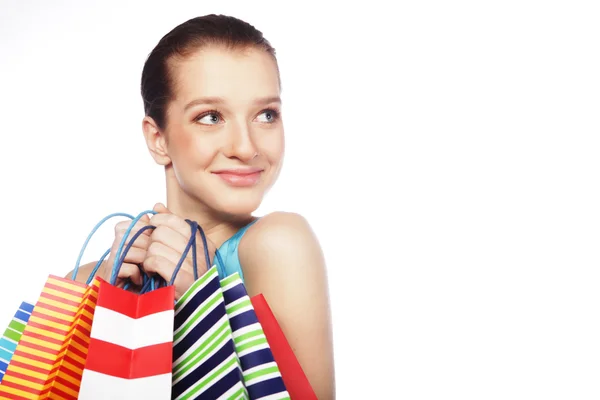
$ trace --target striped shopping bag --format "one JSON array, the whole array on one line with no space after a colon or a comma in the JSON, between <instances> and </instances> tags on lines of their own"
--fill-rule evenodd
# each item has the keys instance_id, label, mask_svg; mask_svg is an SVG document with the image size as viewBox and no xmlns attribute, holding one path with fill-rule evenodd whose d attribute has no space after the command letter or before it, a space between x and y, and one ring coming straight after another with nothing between
<instances>
[{"instance_id":1,"label":"striped shopping bag","mask_svg":"<svg viewBox=\"0 0 600 400\"><path fill-rule=\"evenodd\" d=\"M30 317L0 385L0 399L39 399L56 361L86 291L87 285L56 276L50 275L45 284L38 300L33 309Z\"/></svg>"},{"instance_id":2,"label":"striped shopping bag","mask_svg":"<svg viewBox=\"0 0 600 400\"><path fill-rule=\"evenodd\" d=\"M236 353L231 330L227 316L223 294L221 290L217 268L213 267L197 280L179 300L175 306L173 346L173 381L172 398L177 400L198 399L248 399L248 394L244 386L240 364Z\"/></svg>"},{"instance_id":3,"label":"striped shopping bag","mask_svg":"<svg viewBox=\"0 0 600 400\"><path fill-rule=\"evenodd\" d=\"M23 301L0 340L0 384L2 380L20 339L27 324L34 307L34 305Z\"/></svg>"},{"instance_id":4,"label":"striped shopping bag","mask_svg":"<svg viewBox=\"0 0 600 400\"><path fill-rule=\"evenodd\" d=\"M244 383L248 391L250 399L290 399L277 364L274 358L264 332L239 274L235 273L224 279L220 282L226 306L226 310L232 330L236 352L239 357L243 374Z\"/></svg>"},{"instance_id":5,"label":"striped shopping bag","mask_svg":"<svg viewBox=\"0 0 600 400\"><path fill-rule=\"evenodd\" d=\"M96 305L100 279L95 278L91 285L87 288L82 301L78 309L75 317L59 353L57 359L41 393L41 399L56 399L77 400L83 371L87 356L88 347L90 340L90 332L95 309Z\"/></svg>"},{"instance_id":6,"label":"striped shopping bag","mask_svg":"<svg viewBox=\"0 0 600 400\"><path fill-rule=\"evenodd\" d=\"M94 313L86 362L83 371L79 394L80 400L119 399L131 399L162 400L171 398L173 335L174 307L174 286L166 286L141 295L127 291L100 280L96 307Z\"/></svg>"}]
</instances>

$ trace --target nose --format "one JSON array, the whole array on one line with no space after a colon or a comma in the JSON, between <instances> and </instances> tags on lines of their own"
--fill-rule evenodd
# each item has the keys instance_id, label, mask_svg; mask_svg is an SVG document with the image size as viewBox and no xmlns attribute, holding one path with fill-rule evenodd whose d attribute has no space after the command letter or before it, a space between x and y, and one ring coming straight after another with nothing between
<instances>
[{"instance_id":1,"label":"nose","mask_svg":"<svg viewBox=\"0 0 600 400\"><path fill-rule=\"evenodd\" d=\"M236 158L242 161L247 162L253 159L258 153L257 148L252 139L251 130L247 123L240 123L236 124L233 124L231 131L229 133L229 140L224 152L228 158Z\"/></svg>"}]
</instances>

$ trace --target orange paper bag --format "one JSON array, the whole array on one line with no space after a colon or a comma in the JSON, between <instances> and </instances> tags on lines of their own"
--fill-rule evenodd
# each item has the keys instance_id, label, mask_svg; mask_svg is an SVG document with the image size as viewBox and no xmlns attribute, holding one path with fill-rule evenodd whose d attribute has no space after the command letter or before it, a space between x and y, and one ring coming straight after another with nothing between
<instances>
[{"instance_id":1,"label":"orange paper bag","mask_svg":"<svg viewBox=\"0 0 600 400\"><path fill-rule=\"evenodd\" d=\"M86 295L89 291L87 285L57 276L50 275L34 308L0 385L0 399L23 399L34 400L49 398L48 384L53 382L53 376L57 376L57 372L60 368L60 355L69 337L70 332L75 323L77 315ZM55 395L51 399L59 399L63 396Z\"/></svg>"}]
</instances>

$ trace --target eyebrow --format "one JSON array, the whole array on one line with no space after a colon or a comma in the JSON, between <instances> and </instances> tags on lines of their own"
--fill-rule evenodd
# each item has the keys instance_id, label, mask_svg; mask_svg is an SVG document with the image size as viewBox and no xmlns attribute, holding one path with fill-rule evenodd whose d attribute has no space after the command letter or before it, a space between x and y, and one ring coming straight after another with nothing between
<instances>
[{"instance_id":1,"label":"eyebrow","mask_svg":"<svg viewBox=\"0 0 600 400\"><path fill-rule=\"evenodd\" d=\"M194 106L202 104L213 105L221 105L226 103L225 99L221 97L202 97L191 101L185 106L184 111L186 111L190 108ZM271 96L267 97L257 98L252 104L259 105L265 105L271 103L281 103L281 98L278 96Z\"/></svg>"}]
</instances>

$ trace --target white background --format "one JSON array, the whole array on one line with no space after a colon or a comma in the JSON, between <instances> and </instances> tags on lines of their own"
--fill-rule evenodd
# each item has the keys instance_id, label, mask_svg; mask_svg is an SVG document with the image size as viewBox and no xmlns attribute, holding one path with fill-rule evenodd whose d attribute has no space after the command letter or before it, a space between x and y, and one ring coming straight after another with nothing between
<instances>
[{"instance_id":1,"label":"white background","mask_svg":"<svg viewBox=\"0 0 600 400\"><path fill-rule=\"evenodd\" d=\"M7 324L21 300L35 301L48 274L65 275L73 266L89 230L105 215L118 211L136 214L164 200L163 173L146 152L141 129L143 110L138 86L144 59L163 34L189 18L213 12L235 15L259 27L276 48L282 72L287 155L282 177L257 214L278 210L296 211L308 217L320 239L328 261L334 329L339 399L600 399L600 254L600 50L600 15L591 1L413 2L392 5L314 2L144 2L2 1L0 9L0 222L0 325ZM94 238L82 262L96 260L111 243L111 225L106 225Z\"/></svg>"}]
</instances>

